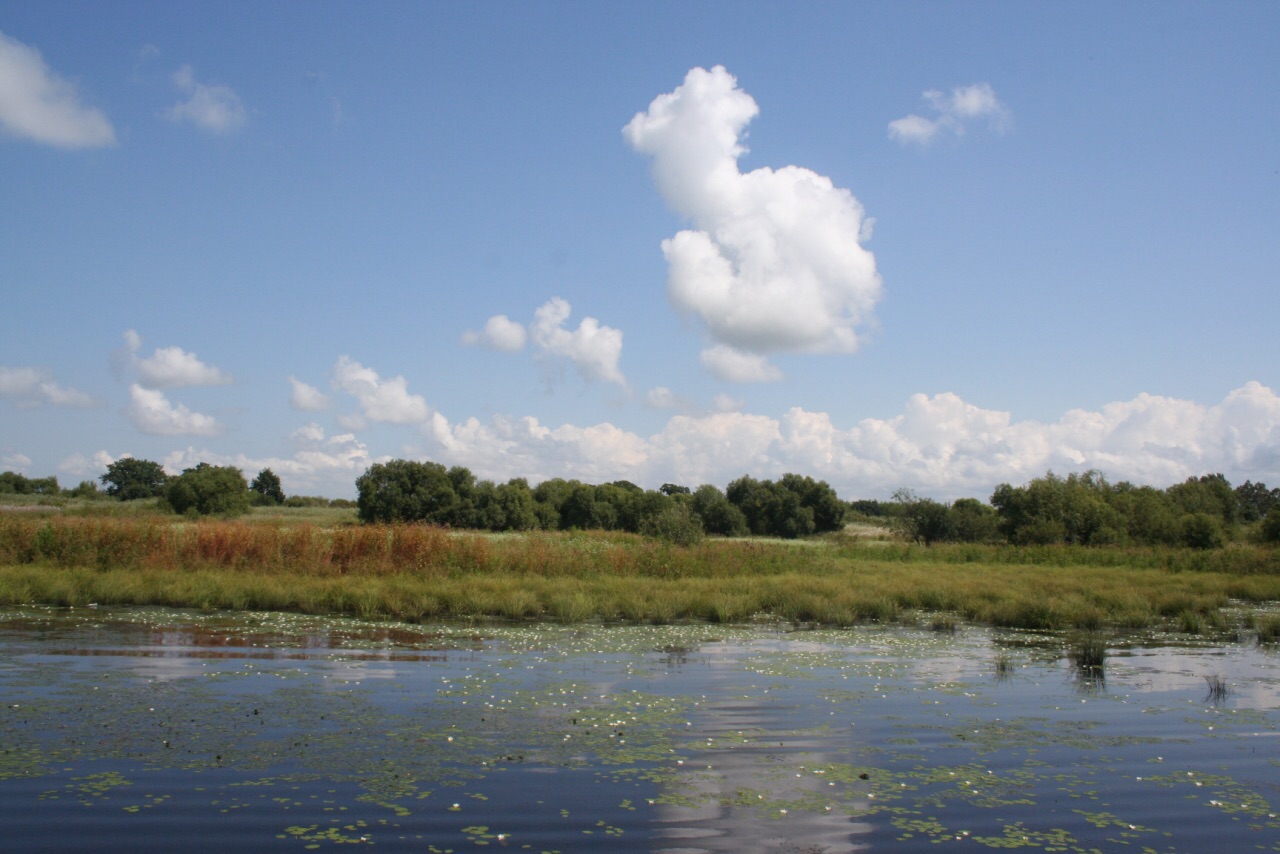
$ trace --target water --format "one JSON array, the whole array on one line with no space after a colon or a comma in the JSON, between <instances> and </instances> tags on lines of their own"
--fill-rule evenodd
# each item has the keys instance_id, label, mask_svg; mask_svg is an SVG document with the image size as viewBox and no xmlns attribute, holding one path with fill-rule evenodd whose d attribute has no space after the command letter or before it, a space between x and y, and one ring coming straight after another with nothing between
<instances>
[{"instance_id":1,"label":"water","mask_svg":"<svg viewBox=\"0 0 1280 854\"><path fill-rule=\"evenodd\" d=\"M962 627L955 635L902 626L790 632L779 626L574 627L412 626L282 615L210 615L161 609L0 610L0 848L25 851L314 850L346 843L412 851L815 852L1008 848L1066 851L1280 851L1280 674L1278 654L1251 643L1165 635L1113 636L1102 674L1074 669L1059 636ZM1209 697L1205 676L1220 676L1229 690L1224 698Z\"/></svg>"}]
</instances>

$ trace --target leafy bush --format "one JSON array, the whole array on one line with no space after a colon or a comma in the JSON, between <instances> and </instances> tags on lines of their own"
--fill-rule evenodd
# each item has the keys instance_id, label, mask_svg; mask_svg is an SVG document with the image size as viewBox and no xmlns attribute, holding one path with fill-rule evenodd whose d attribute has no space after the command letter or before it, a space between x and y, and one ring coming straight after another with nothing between
<instances>
[{"instance_id":1,"label":"leafy bush","mask_svg":"<svg viewBox=\"0 0 1280 854\"><path fill-rule=\"evenodd\" d=\"M1200 549L1209 549L1221 547L1225 541L1222 522L1219 517L1208 513L1199 512L1185 515L1180 522L1182 544L1187 546Z\"/></svg>"},{"instance_id":2,"label":"leafy bush","mask_svg":"<svg viewBox=\"0 0 1280 854\"><path fill-rule=\"evenodd\" d=\"M703 541L705 535L701 519L687 503L680 502L669 505L656 513L645 517L640 524L640 533L679 546L693 546Z\"/></svg>"},{"instance_id":3,"label":"leafy bush","mask_svg":"<svg viewBox=\"0 0 1280 854\"><path fill-rule=\"evenodd\" d=\"M1280 508L1273 508L1268 513L1261 524L1260 531L1262 541L1268 543L1280 543Z\"/></svg>"},{"instance_id":4,"label":"leafy bush","mask_svg":"<svg viewBox=\"0 0 1280 854\"><path fill-rule=\"evenodd\" d=\"M251 503L249 488L240 469L228 466L213 466L202 462L173 479L165 491L165 498L176 513L187 515L238 515L248 511Z\"/></svg>"}]
</instances>

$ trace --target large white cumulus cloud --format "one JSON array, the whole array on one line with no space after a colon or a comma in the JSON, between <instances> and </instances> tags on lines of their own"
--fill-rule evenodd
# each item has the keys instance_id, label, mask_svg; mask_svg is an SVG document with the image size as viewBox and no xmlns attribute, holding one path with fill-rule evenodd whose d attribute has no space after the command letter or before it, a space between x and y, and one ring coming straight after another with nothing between
<instances>
[{"instance_id":1,"label":"large white cumulus cloud","mask_svg":"<svg viewBox=\"0 0 1280 854\"><path fill-rule=\"evenodd\" d=\"M829 178L797 166L739 171L743 129L759 111L754 101L722 66L711 69L694 68L673 92L659 96L624 128L624 137L638 151L653 157L653 175L666 202L694 225L662 243L669 267L668 294L676 308L700 316L719 351L703 360L722 379L741 381L775 380L777 371L763 368L763 357L776 352L853 352L859 345L858 326L868 321L882 289L873 254L861 245L869 230L862 206L848 190L834 186ZM755 357L755 369L735 371L724 366L748 364L747 355ZM743 355L735 361L725 351L728 347Z\"/></svg>"}]
</instances>

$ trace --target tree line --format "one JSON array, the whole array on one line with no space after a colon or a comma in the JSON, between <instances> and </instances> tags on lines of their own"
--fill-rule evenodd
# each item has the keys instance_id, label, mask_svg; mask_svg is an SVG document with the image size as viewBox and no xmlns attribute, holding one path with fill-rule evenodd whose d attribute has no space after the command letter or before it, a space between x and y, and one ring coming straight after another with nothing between
<instances>
[{"instance_id":1,"label":"tree line","mask_svg":"<svg viewBox=\"0 0 1280 854\"><path fill-rule=\"evenodd\" d=\"M1023 485L999 484L987 503L968 497L947 504L902 489L889 501L868 500L842 501L826 482L790 472L776 481L743 475L722 489L706 483L695 488L669 483L648 491L625 479L597 485L555 477L532 487L523 477L501 483L477 478L467 467L401 459L373 464L356 480L358 499L354 502L285 495L278 477L267 467L249 482L238 468L201 463L172 477L157 462L126 457L111 463L98 484L87 480L71 490L60 490L56 478L29 478L13 472L0 472L0 494L64 495L74 497L159 498L177 513L193 515L236 515L256 506L353 506L364 523L420 522L464 529L499 531L591 529L640 533L689 544L705 535L799 537L841 530L848 519L860 519L895 529L913 541L928 544L944 542L1007 543L1018 545L1160 545L1214 548L1247 534L1265 542L1280 542L1280 491L1252 481L1233 487L1221 473L1193 477L1164 489L1107 480L1098 470L1060 476L1050 472Z\"/></svg>"},{"instance_id":2,"label":"tree line","mask_svg":"<svg viewBox=\"0 0 1280 854\"><path fill-rule=\"evenodd\" d=\"M1193 477L1162 490L1125 481L1111 484L1099 471L1093 470L1061 477L1050 472L1018 488L1005 483L996 487L988 505L967 497L948 505L901 490L886 506L862 506L863 514L889 517L903 533L919 542L1006 542L1018 545L1067 544L1093 546L1116 545L1163 545L1213 549L1239 537L1246 527L1254 527L1263 542L1280 542L1280 491L1252 481L1233 487L1221 473Z\"/></svg>"},{"instance_id":3,"label":"tree line","mask_svg":"<svg viewBox=\"0 0 1280 854\"><path fill-rule=\"evenodd\" d=\"M596 485L556 477L532 487L521 477L502 483L478 479L465 467L399 459L373 465L356 481L358 515L362 522L424 522L460 528L496 531L594 529L644 533L677 542L693 542L705 534L736 536L751 534L792 538L841 529L847 508L827 483L791 473L774 482L744 476L730 483L724 491L708 483L695 488L668 483L656 490L646 490L625 479Z\"/></svg>"},{"instance_id":4,"label":"tree line","mask_svg":"<svg viewBox=\"0 0 1280 854\"><path fill-rule=\"evenodd\" d=\"M328 499L297 499L285 497L280 479L268 468L263 468L251 482L247 482L238 467L215 466L202 462L176 476L167 475L161 464L154 461L125 457L110 464L99 479L104 489L94 480L85 480L72 489L60 489L56 477L32 478L10 471L0 473L0 494L59 496L73 498L130 500L160 498L177 513L201 515L233 515L248 511L250 507L283 505L306 506L317 501L328 505Z\"/></svg>"}]
</instances>

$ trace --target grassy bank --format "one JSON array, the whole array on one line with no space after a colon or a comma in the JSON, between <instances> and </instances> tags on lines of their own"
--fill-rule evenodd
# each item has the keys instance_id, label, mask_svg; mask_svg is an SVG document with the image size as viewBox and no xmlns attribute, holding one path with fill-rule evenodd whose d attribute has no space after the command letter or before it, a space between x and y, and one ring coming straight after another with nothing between
<instances>
[{"instance_id":1,"label":"grassy bank","mask_svg":"<svg viewBox=\"0 0 1280 854\"><path fill-rule=\"evenodd\" d=\"M410 620L468 617L665 622L688 620L739 621L759 616L836 625L901 619L918 611L946 612L966 620L1002 626L1050 629L1164 625L1187 631L1221 625L1221 611L1229 602L1268 603L1280 600L1280 578L1274 549L1241 547L1210 552L1074 548L932 547L842 539L794 544L775 541L713 540L687 550L626 534L585 533L471 534L420 526L327 526L282 518L226 522L144 518L48 517L0 513L0 604L135 604L331 613Z\"/></svg>"}]
</instances>

